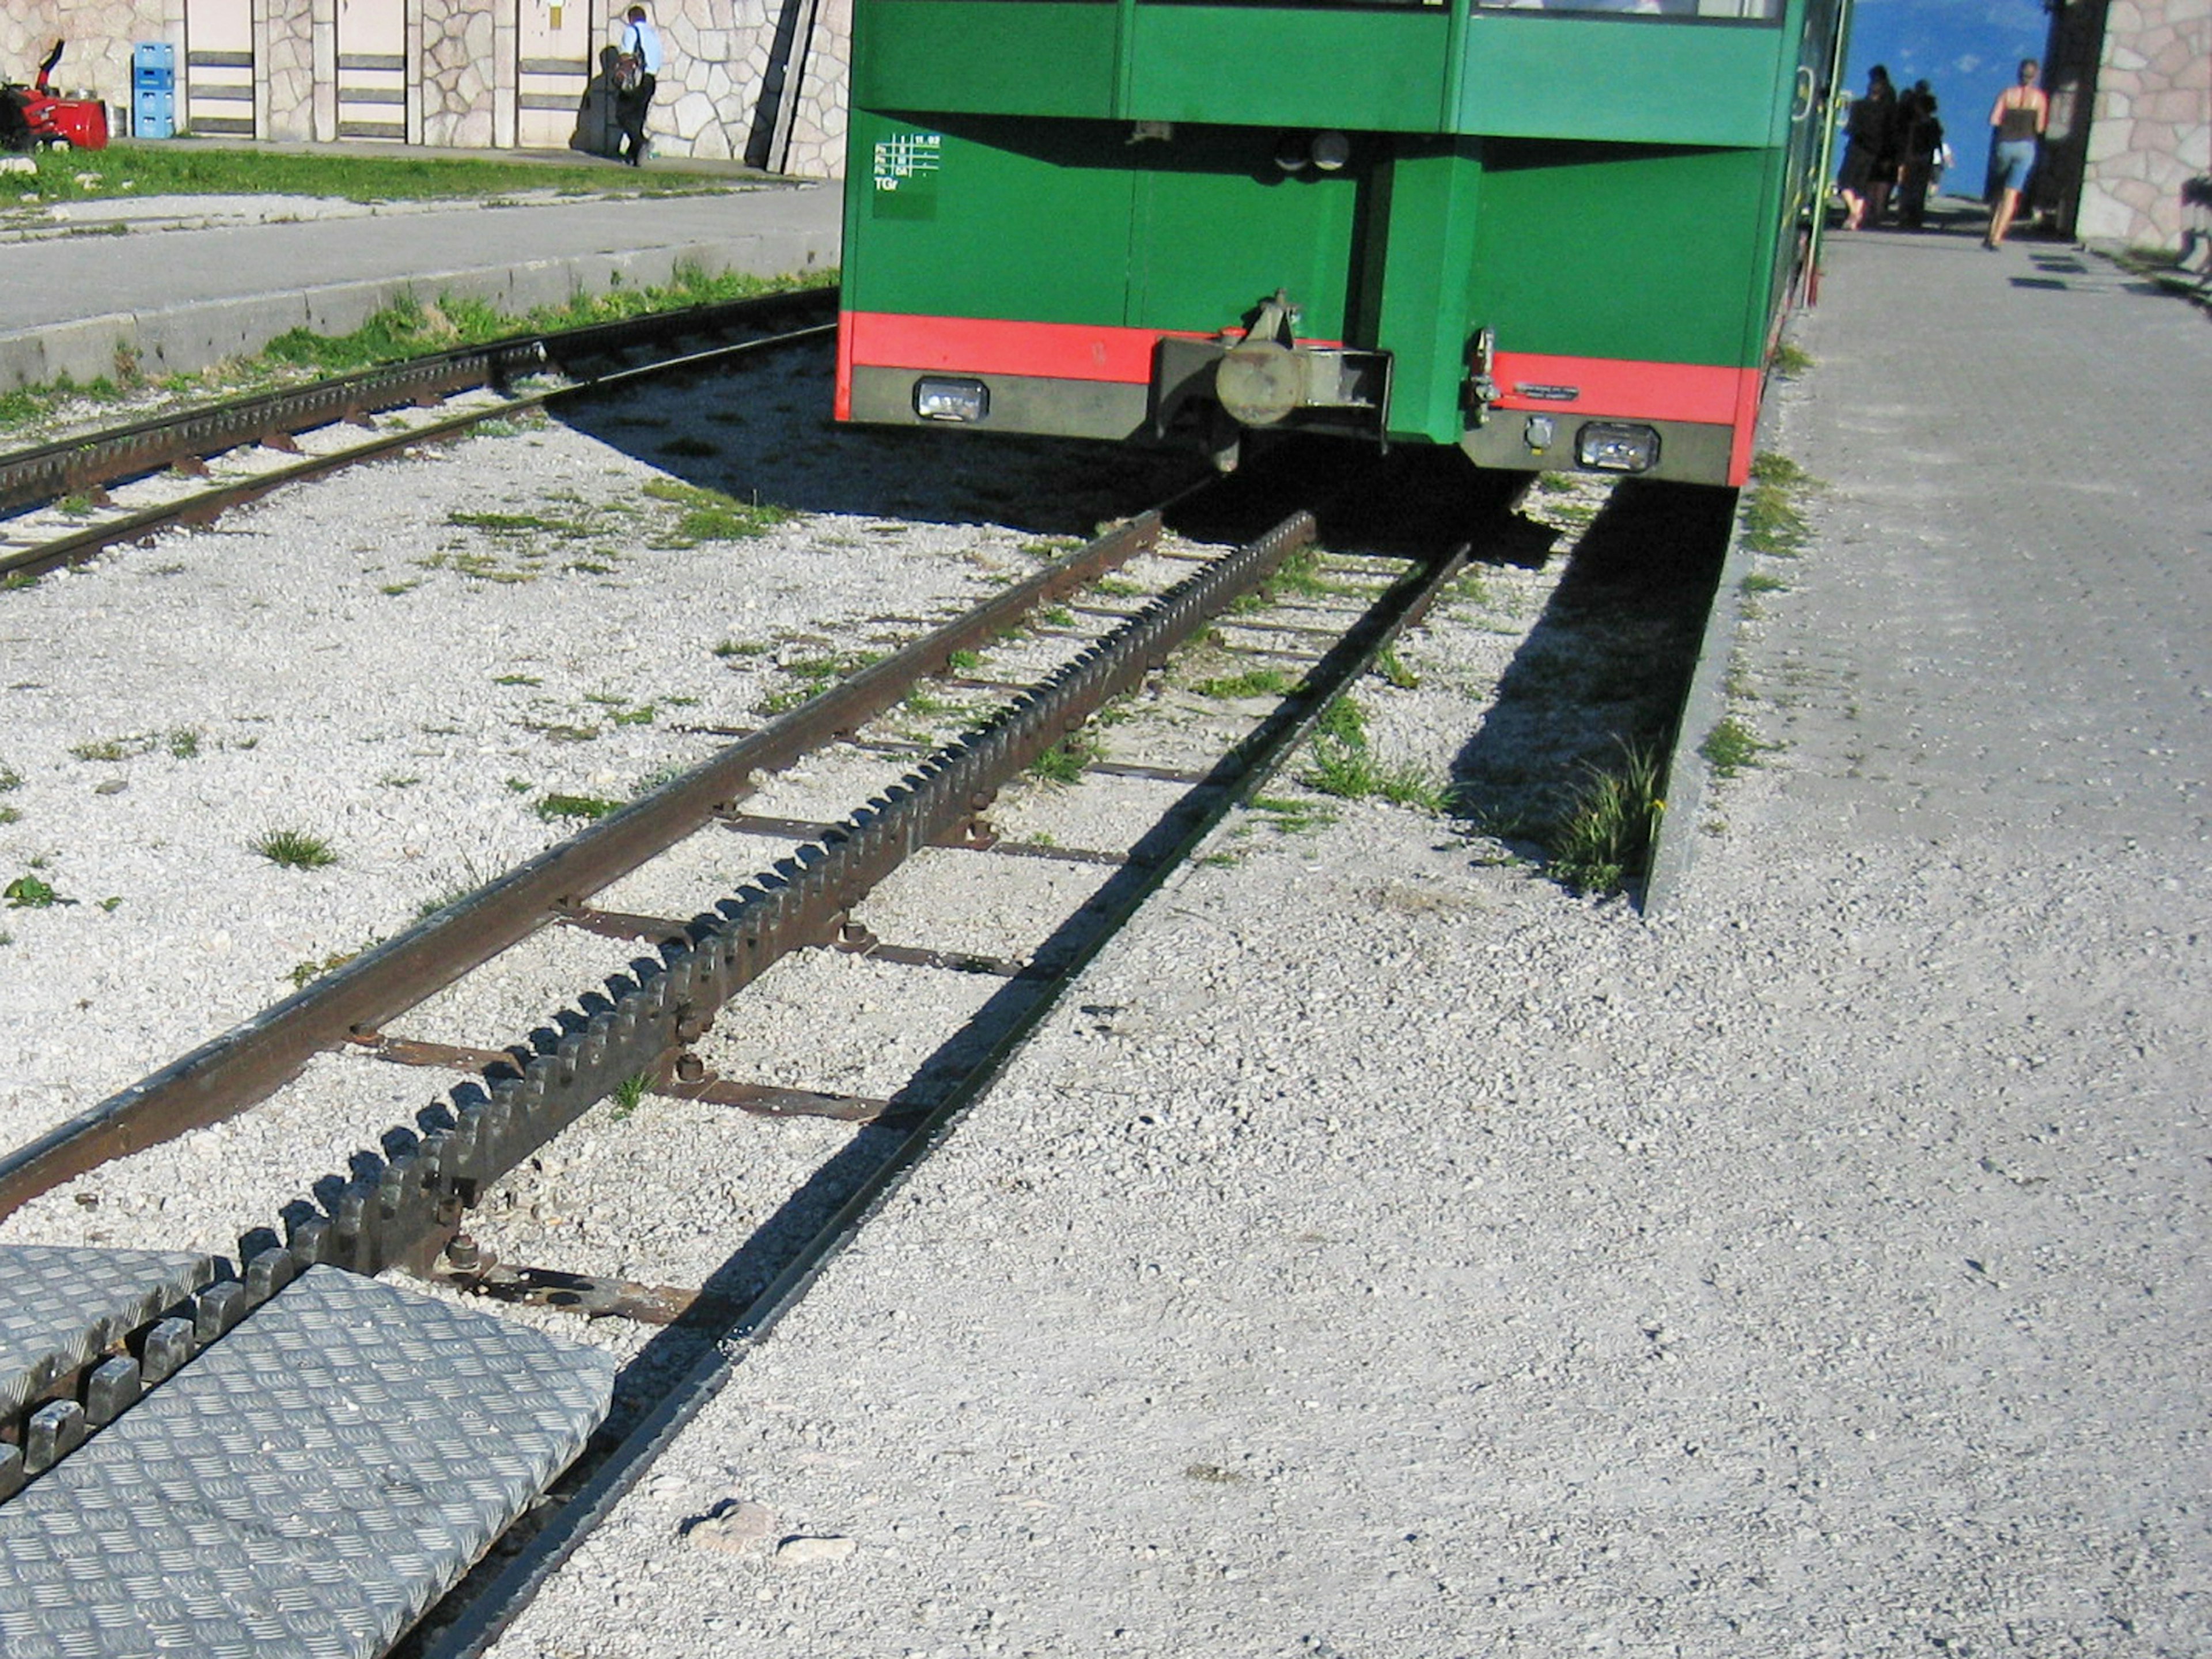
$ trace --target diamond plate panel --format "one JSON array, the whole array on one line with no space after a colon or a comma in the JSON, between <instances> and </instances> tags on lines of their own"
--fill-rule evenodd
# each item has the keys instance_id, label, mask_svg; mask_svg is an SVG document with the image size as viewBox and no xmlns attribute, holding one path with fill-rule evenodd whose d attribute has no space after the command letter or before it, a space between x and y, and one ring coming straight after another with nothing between
<instances>
[{"instance_id":1,"label":"diamond plate panel","mask_svg":"<svg viewBox=\"0 0 2212 1659\"><path fill-rule=\"evenodd\" d=\"M215 1270L211 1259L201 1255L70 1247L27 1245L0 1247L0 1416L17 1412L55 1374L76 1370L132 1328L154 1318L210 1282Z\"/></svg>"},{"instance_id":2,"label":"diamond plate panel","mask_svg":"<svg viewBox=\"0 0 2212 1659\"><path fill-rule=\"evenodd\" d=\"M616 1364L610 1356L330 1268L314 1267L88 1445L0 1509L0 1651L9 1659L142 1659L155 1653L331 1659L379 1655L479 1559L509 1522L574 1457L608 1407Z\"/></svg>"}]
</instances>

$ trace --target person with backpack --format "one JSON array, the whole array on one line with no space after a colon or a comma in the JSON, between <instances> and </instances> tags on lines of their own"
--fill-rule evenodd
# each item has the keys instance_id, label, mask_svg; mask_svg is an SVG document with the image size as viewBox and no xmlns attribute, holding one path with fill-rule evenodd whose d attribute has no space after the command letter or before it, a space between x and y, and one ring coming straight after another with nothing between
<instances>
[{"instance_id":1,"label":"person with backpack","mask_svg":"<svg viewBox=\"0 0 2212 1659\"><path fill-rule=\"evenodd\" d=\"M665 58L661 40L643 4L633 4L629 9L613 75L617 121L621 135L617 148L618 158L632 167L641 167L649 147L644 128Z\"/></svg>"}]
</instances>

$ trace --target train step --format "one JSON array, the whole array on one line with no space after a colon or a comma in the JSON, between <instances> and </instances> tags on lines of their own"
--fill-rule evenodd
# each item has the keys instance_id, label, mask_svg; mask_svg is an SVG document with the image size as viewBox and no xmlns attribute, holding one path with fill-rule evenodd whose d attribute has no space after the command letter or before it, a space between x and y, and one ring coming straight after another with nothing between
<instances>
[{"instance_id":1,"label":"train step","mask_svg":"<svg viewBox=\"0 0 2212 1659\"><path fill-rule=\"evenodd\" d=\"M0 1506L0 1651L9 1659L130 1659L160 1652L346 1656L381 1654L469 1570L580 1452L609 1407L616 1361L605 1354L339 1270L316 1266L288 1284L80 1446L70 1446ZM0 1389L49 1364L92 1358L82 1343L195 1289L198 1258L90 1250L52 1253L33 1273L0 1278ZM84 1285L105 1273L126 1308L94 1304ZM53 1304L55 1286L73 1285L80 1311L70 1318ZM0 1275L20 1264L21 1251L0 1252Z\"/></svg>"}]
</instances>

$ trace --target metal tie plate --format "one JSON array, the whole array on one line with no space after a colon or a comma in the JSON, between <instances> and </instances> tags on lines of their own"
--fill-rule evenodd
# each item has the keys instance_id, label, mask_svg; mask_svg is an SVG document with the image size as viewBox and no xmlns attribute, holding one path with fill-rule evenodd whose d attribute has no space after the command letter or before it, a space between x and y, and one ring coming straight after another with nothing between
<instances>
[{"instance_id":1,"label":"metal tie plate","mask_svg":"<svg viewBox=\"0 0 2212 1659\"><path fill-rule=\"evenodd\" d=\"M159 1652L349 1659L381 1654L483 1554L503 1530L573 1460L608 1409L616 1364L611 1356L329 1267L312 1268L90 1443L0 1508L0 1651L11 1659L138 1659Z\"/></svg>"}]
</instances>

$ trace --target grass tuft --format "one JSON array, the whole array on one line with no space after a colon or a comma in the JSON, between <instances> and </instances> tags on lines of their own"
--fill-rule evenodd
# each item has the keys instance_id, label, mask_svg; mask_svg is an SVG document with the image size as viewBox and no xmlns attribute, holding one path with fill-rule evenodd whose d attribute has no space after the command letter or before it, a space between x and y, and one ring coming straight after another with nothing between
<instances>
[{"instance_id":1,"label":"grass tuft","mask_svg":"<svg viewBox=\"0 0 2212 1659\"><path fill-rule=\"evenodd\" d=\"M1732 778L1746 769L1759 764L1759 757L1778 746L1760 740L1744 722L1731 714L1717 722L1698 745L1698 752L1717 776Z\"/></svg>"},{"instance_id":2,"label":"grass tuft","mask_svg":"<svg viewBox=\"0 0 2212 1659\"><path fill-rule=\"evenodd\" d=\"M1096 738L1088 732L1077 732L1037 757L1027 769L1030 775L1045 784L1069 786L1079 781L1089 764L1100 757L1101 748Z\"/></svg>"},{"instance_id":3,"label":"grass tuft","mask_svg":"<svg viewBox=\"0 0 2212 1659\"><path fill-rule=\"evenodd\" d=\"M250 849L282 867L305 870L322 868L337 863L337 855L325 838L301 830L287 829L270 831L248 845Z\"/></svg>"},{"instance_id":4,"label":"grass tuft","mask_svg":"<svg viewBox=\"0 0 2212 1659\"><path fill-rule=\"evenodd\" d=\"M1620 891L1644 870L1665 805L1657 793L1661 761L1655 749L1624 747L1621 763L1611 769L1584 763L1587 781L1550 836L1551 872L1562 882L1584 893L1603 894Z\"/></svg>"},{"instance_id":5,"label":"grass tuft","mask_svg":"<svg viewBox=\"0 0 2212 1659\"><path fill-rule=\"evenodd\" d=\"M596 821L619 809L625 803L600 797L550 793L536 804L534 810L542 821L572 820Z\"/></svg>"}]
</instances>

